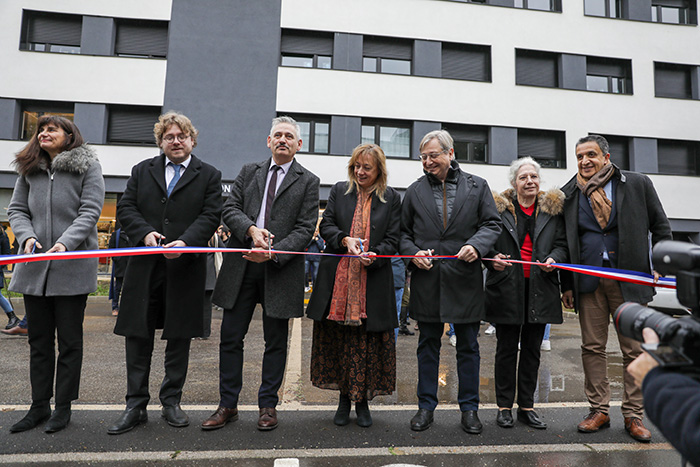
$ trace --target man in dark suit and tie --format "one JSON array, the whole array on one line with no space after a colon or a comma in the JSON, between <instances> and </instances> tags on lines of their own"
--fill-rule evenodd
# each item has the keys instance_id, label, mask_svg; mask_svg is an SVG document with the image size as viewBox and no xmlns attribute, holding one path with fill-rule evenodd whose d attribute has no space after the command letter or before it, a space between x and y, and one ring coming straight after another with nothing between
<instances>
[{"instance_id":1,"label":"man in dark suit and tie","mask_svg":"<svg viewBox=\"0 0 700 467\"><path fill-rule=\"evenodd\" d=\"M319 179L293 159L302 144L299 125L291 117L278 117L273 120L267 144L273 154L271 159L245 165L233 185L231 195L225 203L223 221L232 231L227 247L251 249L243 255L237 253L225 255L214 293L213 302L225 309L221 330L220 359L220 404L215 413L202 423L202 429L211 430L223 427L227 422L238 420L238 397L242 386L243 344L256 304L262 303L265 348L262 366L262 380L258 394L259 415L258 430L271 430L277 427L276 405L286 362L289 319L303 316L304 284L304 256L277 254L267 248L274 242L274 250L303 251L312 237L318 217Z\"/></svg>"},{"instance_id":2,"label":"man in dark suit and tie","mask_svg":"<svg viewBox=\"0 0 700 467\"><path fill-rule=\"evenodd\" d=\"M564 214L570 259L575 264L610 267L652 273L649 253L650 243L672 239L670 225L651 180L646 175L619 169L610 161L609 144L603 136L589 134L578 141L576 147L578 172L562 189L566 196ZM655 292L652 287L627 283L585 275L574 274L572 285L568 275L562 275L563 302L569 309L575 306L579 314L582 342L582 360L585 378L585 390L590 406L590 412L578 426L580 432L591 433L610 426L609 410L611 393L607 373L607 359L606 350L610 317L623 302L630 301L647 304ZM649 443L652 434L643 425L643 398L640 386L626 370L629 364L642 352L640 343L618 333L624 371L624 393L621 407L625 428L633 439Z\"/></svg>"},{"instance_id":3,"label":"man in dark suit and tie","mask_svg":"<svg viewBox=\"0 0 700 467\"><path fill-rule=\"evenodd\" d=\"M165 353L165 375L160 390L163 417L171 426L182 427L189 425L188 417L179 407L187 371L191 338L201 335L203 324L203 306L206 272L206 254L182 254L175 252L161 255L134 256L129 260L124 280L121 306L114 333L126 337L127 394L125 411L107 433L122 434L147 420L146 406L149 400L149 376L155 329L163 329L162 336L167 342ZM155 158L141 162L134 167L123 196L117 206L117 216L130 239L138 246L154 247L162 244L166 248L188 246L205 246L219 224L222 206L220 171L191 154L197 142L197 131L186 116L173 112L162 114L154 128L155 138L163 153Z\"/></svg>"}]
</instances>

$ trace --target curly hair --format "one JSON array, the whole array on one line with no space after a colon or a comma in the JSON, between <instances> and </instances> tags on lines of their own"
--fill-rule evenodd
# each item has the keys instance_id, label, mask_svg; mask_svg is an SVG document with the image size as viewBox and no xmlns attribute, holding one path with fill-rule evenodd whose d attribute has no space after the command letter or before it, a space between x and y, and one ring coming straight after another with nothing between
<instances>
[{"instance_id":1,"label":"curly hair","mask_svg":"<svg viewBox=\"0 0 700 467\"><path fill-rule=\"evenodd\" d=\"M192 138L193 147L197 147L197 137L199 132L193 125L189 118L180 112L170 111L161 115L160 114L158 121L154 126L154 136L158 147L162 147L163 134L173 125L177 125L181 131Z\"/></svg>"}]
</instances>

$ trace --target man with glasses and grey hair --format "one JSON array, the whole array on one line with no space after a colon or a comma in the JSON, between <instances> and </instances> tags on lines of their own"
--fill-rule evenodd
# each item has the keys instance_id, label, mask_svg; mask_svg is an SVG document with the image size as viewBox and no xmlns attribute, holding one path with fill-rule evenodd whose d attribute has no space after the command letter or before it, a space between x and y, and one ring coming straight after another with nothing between
<instances>
[{"instance_id":1,"label":"man with glasses and grey hair","mask_svg":"<svg viewBox=\"0 0 700 467\"><path fill-rule=\"evenodd\" d=\"M437 405L439 353L445 323L454 323L457 340L457 372L459 380L458 400L460 406L462 428L469 434L480 434L483 428L478 416L480 355L477 339L480 322L485 313L482 268L479 259L490 251L501 231L501 222L490 188L484 179L462 171L456 161L452 138L446 130L436 130L425 135L420 144L420 156L425 174L407 188L402 207L400 254L416 256L407 265L412 272L409 311L411 318L418 321L420 333L417 351L419 379L417 389L419 409L411 421L411 430L422 431L430 427L433 422L433 413ZM457 255L457 259L430 259L442 255Z\"/></svg>"},{"instance_id":2,"label":"man with glasses and grey hair","mask_svg":"<svg viewBox=\"0 0 700 467\"><path fill-rule=\"evenodd\" d=\"M231 195L225 203L223 211L223 220L232 232L227 247L249 249L245 254L233 253L225 255L214 292L213 302L224 308L220 348L220 406L201 426L203 430L214 430L238 419L238 400L242 385L243 357L243 344L256 304L262 304L265 348L262 364L262 380L258 394L259 415L258 430L274 430L278 425L276 407L287 358L288 319L303 316L305 260L302 255L276 254L275 250L302 252L311 239L318 219L319 195L319 178L295 161L294 155L302 146L299 126L291 117L274 118L267 142L273 156L260 162L245 165L233 184Z\"/></svg>"}]
</instances>

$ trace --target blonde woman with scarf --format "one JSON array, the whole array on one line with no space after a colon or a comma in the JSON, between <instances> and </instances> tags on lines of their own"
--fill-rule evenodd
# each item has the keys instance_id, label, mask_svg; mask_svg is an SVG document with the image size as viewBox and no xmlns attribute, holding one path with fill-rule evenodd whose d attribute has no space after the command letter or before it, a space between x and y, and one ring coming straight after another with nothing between
<instances>
[{"instance_id":1,"label":"blonde woman with scarf","mask_svg":"<svg viewBox=\"0 0 700 467\"><path fill-rule=\"evenodd\" d=\"M357 255L360 257L336 257L324 256L321 260L316 284L307 309L307 315L314 320L311 366L311 380L315 387L340 391L339 404L333 422L339 426L347 425L350 420L351 401L355 402L358 426L368 427L373 423L367 402L378 395L388 395L394 391L396 377L394 328L398 327L390 259L376 257L396 254L400 232L400 195L387 184L386 158L381 148L373 144L364 144L355 148L348 165L348 181L338 182L332 187L320 227L321 236L326 240L326 253Z\"/></svg>"}]
</instances>

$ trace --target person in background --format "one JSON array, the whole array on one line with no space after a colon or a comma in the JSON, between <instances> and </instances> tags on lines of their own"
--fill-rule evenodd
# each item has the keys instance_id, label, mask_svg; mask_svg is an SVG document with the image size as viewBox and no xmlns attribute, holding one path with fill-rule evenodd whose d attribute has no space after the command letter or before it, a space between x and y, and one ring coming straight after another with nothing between
<instances>
[{"instance_id":1,"label":"person in background","mask_svg":"<svg viewBox=\"0 0 700 467\"><path fill-rule=\"evenodd\" d=\"M305 286L305 292L308 292L312 290L317 277L319 264L320 260L320 256L312 255L305 255L305 280L310 281L311 286ZM314 236L304 250L310 253L320 253L324 251L325 243L322 237L320 236L318 228L314 231Z\"/></svg>"},{"instance_id":2,"label":"person in background","mask_svg":"<svg viewBox=\"0 0 700 467\"><path fill-rule=\"evenodd\" d=\"M541 421L534 409L534 396L540 362L540 346L547 323L562 323L562 312L558 272L550 264L566 261L568 255L563 217L564 195L561 190L540 191L540 165L529 156L512 161L509 173L511 188L500 194L493 194L504 227L499 238L487 257L497 261L483 261L488 270L486 282L486 320L496 324L497 347L494 366L496 397L498 408L496 422L500 427L509 428L514 426L512 410L517 388L518 420L533 428L546 429L547 425ZM534 267L529 264L511 263L510 259L542 263L543 266Z\"/></svg>"},{"instance_id":3,"label":"person in background","mask_svg":"<svg viewBox=\"0 0 700 467\"><path fill-rule=\"evenodd\" d=\"M373 423L368 404L375 396L393 394L396 381L396 361L394 328L398 327L394 281L391 261L387 258L376 258L377 255L394 255L398 246L400 231L400 196L397 191L387 185L386 159L383 150L375 144L363 144L354 149L348 165L348 180L337 183L332 187L320 227L321 234L327 240L327 252L335 254L359 255L359 258L324 256L321 260L317 286L310 299L306 312L308 317L314 320L310 372L313 386L339 391L339 403L334 419L335 424L341 426L349 423L351 401L355 402L358 427L369 427Z\"/></svg>"},{"instance_id":4,"label":"person in background","mask_svg":"<svg viewBox=\"0 0 700 467\"><path fill-rule=\"evenodd\" d=\"M116 256L112 258L112 271L110 283L109 298L112 302L112 316L118 316L119 308L119 304L124 276L129 259L129 256ZM129 238L122 228L118 221L116 225L117 229L111 234L108 246L110 249L123 248L127 248L131 247Z\"/></svg>"},{"instance_id":5,"label":"person in background","mask_svg":"<svg viewBox=\"0 0 700 467\"><path fill-rule=\"evenodd\" d=\"M406 277L400 305L399 326L399 335L407 335L411 336L416 334L410 328L410 321L408 317L408 307L410 300L410 288L411 276L410 271L406 268Z\"/></svg>"},{"instance_id":6,"label":"person in background","mask_svg":"<svg viewBox=\"0 0 700 467\"><path fill-rule=\"evenodd\" d=\"M541 348L542 351L551 351L550 332L551 334L551 323L547 323L544 333L540 348Z\"/></svg>"},{"instance_id":7,"label":"person in background","mask_svg":"<svg viewBox=\"0 0 700 467\"><path fill-rule=\"evenodd\" d=\"M8 331L18 327L19 330L26 331L26 328L23 329L19 327L21 320L16 315L10 302L0 292L0 306L5 312L8 318L8 322L4 329ZM0 255L10 255L12 254L8 238L4 229L0 225ZM0 289L4 288L5 282L4 272L6 267L6 266L0 266ZM15 332L11 333L7 332L6 334L19 334L26 335L26 332Z\"/></svg>"},{"instance_id":8,"label":"person in background","mask_svg":"<svg viewBox=\"0 0 700 467\"><path fill-rule=\"evenodd\" d=\"M63 117L46 115L39 118L36 132L30 141L16 156L14 165L19 174L8 210L10 223L23 255L98 249L97 223L104 203L104 180L96 151L85 144L77 125ZM30 352L30 372L32 404L24 418L10 427L12 433L29 430L48 419L43 431L51 433L64 429L71 420L71 402L78 398L83 354L83 318L88 295L97 289L97 258L20 263L15 266L9 290L24 294ZM55 411L49 409L55 379ZM58 358L54 356L58 337Z\"/></svg>"},{"instance_id":9,"label":"person in background","mask_svg":"<svg viewBox=\"0 0 700 467\"><path fill-rule=\"evenodd\" d=\"M394 290L396 301L397 316L399 325L395 330L395 338L397 340L401 325L401 305L403 297L406 280L406 268L403 258L395 257L391 259L392 270L394 283Z\"/></svg>"}]
</instances>

